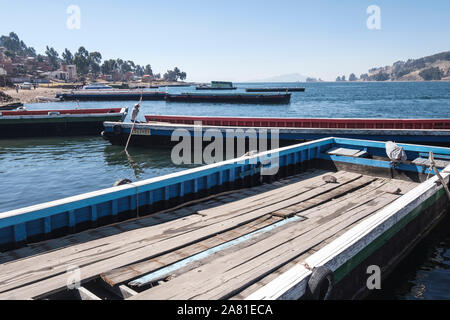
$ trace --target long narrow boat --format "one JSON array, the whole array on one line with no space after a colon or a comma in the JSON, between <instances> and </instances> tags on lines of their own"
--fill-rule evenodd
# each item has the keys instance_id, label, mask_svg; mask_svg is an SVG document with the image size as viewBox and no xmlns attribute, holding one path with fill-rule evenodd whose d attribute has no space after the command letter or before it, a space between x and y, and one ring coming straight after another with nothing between
<instances>
[{"instance_id":1,"label":"long narrow boat","mask_svg":"<svg viewBox=\"0 0 450 320\"><path fill-rule=\"evenodd\" d=\"M246 92L304 92L306 88L302 87L265 87L263 88L246 88Z\"/></svg>"},{"instance_id":2,"label":"long narrow boat","mask_svg":"<svg viewBox=\"0 0 450 320\"><path fill-rule=\"evenodd\" d=\"M238 88L232 85L234 84L232 82L220 81L212 81L210 85L203 84L196 87L196 90L235 90Z\"/></svg>"},{"instance_id":3,"label":"long narrow boat","mask_svg":"<svg viewBox=\"0 0 450 320\"><path fill-rule=\"evenodd\" d=\"M450 130L450 118L420 119L360 118L275 118L253 117L222 117L200 116L159 115L145 115L147 121L172 123L177 124L192 124L199 121L204 125L215 126L230 126L253 127L271 127L316 128L327 128L332 129L336 128L343 129L415 129L419 130L426 129L446 129Z\"/></svg>"},{"instance_id":4,"label":"long narrow boat","mask_svg":"<svg viewBox=\"0 0 450 320\"><path fill-rule=\"evenodd\" d=\"M0 104L0 111L4 111L13 110L23 106L23 103L19 102L14 102L10 103Z\"/></svg>"},{"instance_id":5,"label":"long narrow boat","mask_svg":"<svg viewBox=\"0 0 450 320\"><path fill-rule=\"evenodd\" d=\"M201 117L189 117L146 116L148 123L141 123L135 125L130 144L148 147L158 144L165 145L173 143L171 139L172 135L180 130L186 130L192 137L198 129L198 135L204 137L207 132L216 131L221 133L224 138L229 131L249 133L256 132L257 135L267 132L269 138L271 132L277 132L280 143L284 145L323 138L331 136L346 138L385 141L392 140L396 142L415 143L446 146L450 146L450 119L402 120L386 120L385 122L376 120L372 123L366 123L358 119L339 120L327 119L314 123L315 119L309 119L309 122L299 122L303 126L297 127L293 126L294 122L288 123L265 121L257 122L241 120L237 121L216 121L213 117L203 121ZM113 144L125 144L131 131L132 123L123 123L105 122L103 137ZM365 129L365 125L373 127ZM201 127L196 124L197 119ZM330 123L335 126L329 128Z\"/></svg>"},{"instance_id":6,"label":"long narrow boat","mask_svg":"<svg viewBox=\"0 0 450 320\"><path fill-rule=\"evenodd\" d=\"M180 94L166 94L166 101L171 102L198 102L203 103L207 102L210 103L241 103L264 104L286 104L290 102L291 94L253 94L249 93L223 94L216 93L212 94L208 93L184 93Z\"/></svg>"},{"instance_id":7,"label":"long narrow boat","mask_svg":"<svg viewBox=\"0 0 450 320\"><path fill-rule=\"evenodd\" d=\"M103 122L108 121L123 121L127 114L128 108L110 108L106 109L84 109L62 110L32 110L6 111L0 112L0 138L34 137L57 136L71 136L94 135L100 134L103 129Z\"/></svg>"},{"instance_id":8,"label":"long narrow boat","mask_svg":"<svg viewBox=\"0 0 450 320\"><path fill-rule=\"evenodd\" d=\"M387 156L386 143L336 138L326 138L230 160L150 179L6 212L0 214L0 299L64 299L70 297L98 300L107 288L114 297L125 299L351 299L363 297L369 293L368 279L376 269L380 271L381 287L385 278L408 253L449 211L450 202L444 187L449 184L450 166L450 148L402 144L408 160L393 164ZM439 177L430 171L427 156L433 152ZM76 283L67 282L73 278Z\"/></svg>"},{"instance_id":9,"label":"long narrow boat","mask_svg":"<svg viewBox=\"0 0 450 320\"><path fill-rule=\"evenodd\" d=\"M69 93L60 93L55 96L67 101L75 100L86 101L117 101L140 100L142 97L142 100L164 100L166 93L161 91L146 91L138 90L118 89L113 90L81 90L73 91Z\"/></svg>"}]
</instances>

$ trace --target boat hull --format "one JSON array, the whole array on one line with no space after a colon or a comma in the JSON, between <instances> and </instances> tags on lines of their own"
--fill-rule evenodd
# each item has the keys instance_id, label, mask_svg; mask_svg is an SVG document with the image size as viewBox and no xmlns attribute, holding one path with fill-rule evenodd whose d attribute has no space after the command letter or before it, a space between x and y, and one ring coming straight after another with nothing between
<instances>
[{"instance_id":1,"label":"boat hull","mask_svg":"<svg viewBox=\"0 0 450 320\"><path fill-rule=\"evenodd\" d=\"M336 282L331 295L330 299L338 300L347 299L362 299L377 291L377 290L367 288L367 280L370 275L368 268L373 265L380 267L381 273L381 288L386 287L385 280L395 269L398 264L414 249L416 245L436 227L441 220L447 217L450 209L450 203L446 193L442 189L429 198L390 228L386 230L383 234L368 245L334 272L334 278Z\"/></svg>"},{"instance_id":2,"label":"boat hull","mask_svg":"<svg viewBox=\"0 0 450 320\"><path fill-rule=\"evenodd\" d=\"M207 103L234 103L257 104L286 104L290 102L291 95L289 94L266 95L232 94L229 95L225 94L168 94L165 99L169 102L184 102Z\"/></svg>"},{"instance_id":3,"label":"boat hull","mask_svg":"<svg viewBox=\"0 0 450 320\"><path fill-rule=\"evenodd\" d=\"M293 87L281 87L279 88L246 88L246 92L304 92L305 90L305 88Z\"/></svg>"},{"instance_id":4,"label":"boat hull","mask_svg":"<svg viewBox=\"0 0 450 320\"><path fill-rule=\"evenodd\" d=\"M35 137L66 136L100 135L105 121L123 121L127 113L126 109L107 109L96 111L100 113L87 113L94 111L89 110L31 111L24 111L2 112L0 118L0 139Z\"/></svg>"},{"instance_id":5,"label":"boat hull","mask_svg":"<svg viewBox=\"0 0 450 320\"><path fill-rule=\"evenodd\" d=\"M69 101L77 100L82 101L139 101L142 96L142 100L164 100L166 94L162 92L149 92L141 94L142 93L100 93L96 94L88 93L65 93L58 95L62 100Z\"/></svg>"},{"instance_id":6,"label":"boat hull","mask_svg":"<svg viewBox=\"0 0 450 320\"><path fill-rule=\"evenodd\" d=\"M224 88L220 87L203 87L200 86L196 87L196 90L235 90L238 88L236 87L231 87L227 88L223 87Z\"/></svg>"},{"instance_id":7,"label":"boat hull","mask_svg":"<svg viewBox=\"0 0 450 320\"><path fill-rule=\"evenodd\" d=\"M382 141L392 141L406 143L414 143L447 146L450 146L450 130L395 130L385 129L381 130L375 129L349 129L293 128L261 128L270 135L271 130L277 130L279 142L287 144L324 138L331 136L345 138ZM151 147L156 144L168 145L173 144L171 137L174 131L178 129L186 130L193 136L195 128L193 125L182 125L158 123L145 123L143 124L136 124L134 133L130 141L130 145L137 145ZM105 132L104 137L114 144L124 144L129 136L131 128L131 123L105 123ZM203 126L202 135L207 129L219 130L225 138L228 129L235 130L255 130L259 132L258 128L248 127L216 126Z\"/></svg>"}]
</instances>

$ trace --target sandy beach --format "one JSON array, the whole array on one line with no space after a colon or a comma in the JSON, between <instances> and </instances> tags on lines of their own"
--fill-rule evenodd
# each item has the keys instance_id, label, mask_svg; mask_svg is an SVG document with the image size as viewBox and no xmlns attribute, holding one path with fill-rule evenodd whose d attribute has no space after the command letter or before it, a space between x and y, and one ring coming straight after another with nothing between
<instances>
[{"instance_id":1,"label":"sandy beach","mask_svg":"<svg viewBox=\"0 0 450 320\"><path fill-rule=\"evenodd\" d=\"M44 97L55 98L56 94L60 92L67 92L68 90L59 89L55 88L46 88L42 87L38 88L29 90L19 89L18 94L15 89L8 89L3 92L7 94L13 98L23 103L30 103L39 102L37 97Z\"/></svg>"}]
</instances>

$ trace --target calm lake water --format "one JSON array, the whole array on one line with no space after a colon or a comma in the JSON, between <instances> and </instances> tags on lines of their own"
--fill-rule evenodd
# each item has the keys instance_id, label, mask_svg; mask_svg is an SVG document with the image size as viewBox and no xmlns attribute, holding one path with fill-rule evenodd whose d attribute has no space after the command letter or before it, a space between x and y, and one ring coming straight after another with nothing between
<instances>
[{"instance_id":1,"label":"calm lake water","mask_svg":"<svg viewBox=\"0 0 450 320\"><path fill-rule=\"evenodd\" d=\"M175 166L170 159L170 150L129 148L131 159L127 158L119 146L112 146L99 136L95 137L0 140L0 212L71 196L112 186L117 179L126 178L135 181L186 169L188 166ZM239 93L246 87L267 86L305 86L307 91L292 93L291 103L287 105L191 104L158 101L143 101L140 118L145 114L223 116L294 117L340 117L427 118L450 117L450 82L432 82L428 83L341 83L237 84ZM370 298L399 299L450 299L450 234L447 220L435 232L413 251L407 260L399 266L394 274L382 284L383 290ZM74 101L60 103L28 104L27 109L70 109L78 106ZM133 106L134 102L81 102L80 107L88 108ZM170 93L192 92L194 87L169 88Z\"/></svg>"}]
</instances>

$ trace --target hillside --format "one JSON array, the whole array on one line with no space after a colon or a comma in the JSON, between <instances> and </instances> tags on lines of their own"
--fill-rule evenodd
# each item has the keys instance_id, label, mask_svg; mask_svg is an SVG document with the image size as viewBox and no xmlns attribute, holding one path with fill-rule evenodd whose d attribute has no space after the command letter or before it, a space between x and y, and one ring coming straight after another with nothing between
<instances>
[{"instance_id":1,"label":"hillside","mask_svg":"<svg viewBox=\"0 0 450 320\"><path fill-rule=\"evenodd\" d=\"M370 69L367 74L362 74L360 78L361 81L419 81L442 80L450 80L450 51L444 52L417 59L410 59L406 61L401 61L395 62L392 66L388 66Z\"/></svg>"}]
</instances>

